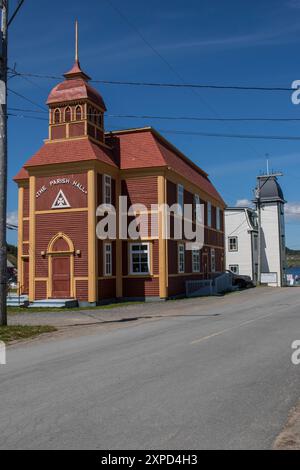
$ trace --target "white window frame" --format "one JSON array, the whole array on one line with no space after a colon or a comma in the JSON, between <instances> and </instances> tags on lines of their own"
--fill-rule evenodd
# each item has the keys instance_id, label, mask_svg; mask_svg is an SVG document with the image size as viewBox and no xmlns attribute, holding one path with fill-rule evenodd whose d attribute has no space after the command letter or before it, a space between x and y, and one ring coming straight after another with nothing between
<instances>
[{"instance_id":1,"label":"white window frame","mask_svg":"<svg viewBox=\"0 0 300 470\"><path fill-rule=\"evenodd\" d=\"M217 207L216 210L216 228L217 230L221 230L221 212L220 207Z\"/></svg>"},{"instance_id":2,"label":"white window frame","mask_svg":"<svg viewBox=\"0 0 300 470\"><path fill-rule=\"evenodd\" d=\"M208 227L212 227L212 205L210 201L208 201L207 204L207 225Z\"/></svg>"},{"instance_id":3,"label":"white window frame","mask_svg":"<svg viewBox=\"0 0 300 470\"><path fill-rule=\"evenodd\" d=\"M200 224L203 222L202 219L201 202L200 197L198 194L194 194L194 221L200 223Z\"/></svg>"},{"instance_id":4,"label":"white window frame","mask_svg":"<svg viewBox=\"0 0 300 470\"><path fill-rule=\"evenodd\" d=\"M107 242L103 244L103 268L104 276L112 276L112 244L111 242ZM107 256L109 256L109 261L108 263ZM109 269L107 269L108 267L109 265Z\"/></svg>"},{"instance_id":5,"label":"white window frame","mask_svg":"<svg viewBox=\"0 0 300 470\"><path fill-rule=\"evenodd\" d=\"M229 270L234 274L240 275L239 274L239 265L235 264L233 265L229 265ZM236 270L237 271L233 271L232 268L235 268Z\"/></svg>"},{"instance_id":6,"label":"white window frame","mask_svg":"<svg viewBox=\"0 0 300 470\"><path fill-rule=\"evenodd\" d=\"M151 261L150 256L151 258L150 243L148 242L140 242L138 243L130 243L129 246L129 269L130 275L140 275L147 276L151 274ZM147 261L148 271L146 272L140 270L139 272L133 271L133 254L145 254L145 252L148 256ZM140 246L147 246L147 250L146 251L138 250L133 250L134 245L135 246Z\"/></svg>"},{"instance_id":7,"label":"white window frame","mask_svg":"<svg viewBox=\"0 0 300 470\"><path fill-rule=\"evenodd\" d=\"M211 260L211 272L214 273L216 272L216 253L214 248L211 248L210 254Z\"/></svg>"},{"instance_id":8,"label":"white window frame","mask_svg":"<svg viewBox=\"0 0 300 470\"><path fill-rule=\"evenodd\" d=\"M238 237L236 236L229 236L228 239L228 251L231 252L237 252L238 250ZM235 240L235 248L231 248L231 240L235 239L233 240Z\"/></svg>"},{"instance_id":9,"label":"white window frame","mask_svg":"<svg viewBox=\"0 0 300 470\"><path fill-rule=\"evenodd\" d=\"M179 243L177 246L178 262L178 273L185 273L185 246L183 243Z\"/></svg>"},{"instance_id":10,"label":"white window frame","mask_svg":"<svg viewBox=\"0 0 300 470\"><path fill-rule=\"evenodd\" d=\"M180 206L181 210L181 214L183 214L184 210L184 186L180 184L178 184L177 187L177 204Z\"/></svg>"},{"instance_id":11,"label":"white window frame","mask_svg":"<svg viewBox=\"0 0 300 470\"><path fill-rule=\"evenodd\" d=\"M103 203L106 204L111 204L112 202L112 185L111 176L106 174L104 174L103 177ZM108 194L107 192L108 189Z\"/></svg>"},{"instance_id":12,"label":"white window frame","mask_svg":"<svg viewBox=\"0 0 300 470\"><path fill-rule=\"evenodd\" d=\"M197 273L201 272L201 261L200 250L198 249L196 250L192 250L192 271L193 273Z\"/></svg>"}]
</instances>

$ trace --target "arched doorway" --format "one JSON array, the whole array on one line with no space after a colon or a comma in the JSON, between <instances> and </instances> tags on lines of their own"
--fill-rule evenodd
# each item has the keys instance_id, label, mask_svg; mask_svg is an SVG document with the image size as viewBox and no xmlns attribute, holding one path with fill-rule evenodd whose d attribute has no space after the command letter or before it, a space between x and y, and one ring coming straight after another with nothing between
<instances>
[{"instance_id":1,"label":"arched doorway","mask_svg":"<svg viewBox=\"0 0 300 470\"><path fill-rule=\"evenodd\" d=\"M73 298L74 294L74 249L72 241L64 233L58 233L50 242L47 253L49 258L49 286L48 297L52 298L63 299Z\"/></svg>"}]
</instances>

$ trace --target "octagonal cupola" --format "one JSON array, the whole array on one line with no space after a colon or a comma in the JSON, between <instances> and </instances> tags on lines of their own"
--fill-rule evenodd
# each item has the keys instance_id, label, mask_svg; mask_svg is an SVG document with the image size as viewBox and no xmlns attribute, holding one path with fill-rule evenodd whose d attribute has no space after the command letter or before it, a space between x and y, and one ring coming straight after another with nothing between
<instances>
[{"instance_id":1,"label":"octagonal cupola","mask_svg":"<svg viewBox=\"0 0 300 470\"><path fill-rule=\"evenodd\" d=\"M50 93L47 102L49 109L49 140L53 141L89 137L98 143L104 143L104 115L106 108L104 101L102 97L97 90L89 85L90 78L81 68L79 60L78 47L78 24L76 20L75 62L70 71L64 74L65 80L54 87Z\"/></svg>"}]
</instances>

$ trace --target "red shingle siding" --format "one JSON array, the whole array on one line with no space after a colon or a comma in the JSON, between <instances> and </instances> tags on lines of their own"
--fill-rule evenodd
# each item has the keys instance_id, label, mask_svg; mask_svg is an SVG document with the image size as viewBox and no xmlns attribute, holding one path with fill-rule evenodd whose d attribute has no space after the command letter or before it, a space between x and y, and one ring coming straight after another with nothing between
<instances>
[{"instance_id":1,"label":"red shingle siding","mask_svg":"<svg viewBox=\"0 0 300 470\"><path fill-rule=\"evenodd\" d=\"M100 302L101 300L110 299L114 299L116 296L116 283L115 279L104 279L106 280L102 280L98 281L99 297L98 295Z\"/></svg>"},{"instance_id":2,"label":"red shingle siding","mask_svg":"<svg viewBox=\"0 0 300 470\"><path fill-rule=\"evenodd\" d=\"M35 299L38 300L46 299L47 297L47 285L46 281L36 281L35 284Z\"/></svg>"},{"instance_id":3,"label":"red shingle siding","mask_svg":"<svg viewBox=\"0 0 300 470\"><path fill-rule=\"evenodd\" d=\"M29 188L24 188L23 205L23 217L25 218L29 217Z\"/></svg>"},{"instance_id":4,"label":"red shingle siding","mask_svg":"<svg viewBox=\"0 0 300 470\"><path fill-rule=\"evenodd\" d=\"M78 137L84 135L85 131L85 124L82 122L78 123L70 123L69 126L69 136L72 137Z\"/></svg>"},{"instance_id":5,"label":"red shingle siding","mask_svg":"<svg viewBox=\"0 0 300 470\"><path fill-rule=\"evenodd\" d=\"M76 298L80 301L87 301L88 299L88 281L86 280L77 280L76 283Z\"/></svg>"},{"instance_id":6,"label":"red shingle siding","mask_svg":"<svg viewBox=\"0 0 300 470\"><path fill-rule=\"evenodd\" d=\"M57 233L62 232L66 234L73 242L75 250L81 250L81 256L75 256L74 264L75 276L78 277L83 277L88 276L88 227L87 212L71 212L73 213L38 214L36 217L36 277L48 277L48 261L46 256L44 259L41 255L42 250L46 252L50 241Z\"/></svg>"},{"instance_id":7,"label":"red shingle siding","mask_svg":"<svg viewBox=\"0 0 300 470\"><path fill-rule=\"evenodd\" d=\"M123 296L126 297L145 298L143 297L159 296L159 278L138 278L134 279L124 278L123 281Z\"/></svg>"},{"instance_id":8,"label":"red shingle siding","mask_svg":"<svg viewBox=\"0 0 300 470\"><path fill-rule=\"evenodd\" d=\"M87 177L86 173L76 173L68 175L58 175L50 177L40 177L36 178L36 190L38 191L45 186L46 191L36 198L36 211L51 210L53 204L60 190L62 190L72 209L77 208L87 208ZM52 184L58 180L64 180L69 181L66 183ZM81 189L75 186L73 183L80 185Z\"/></svg>"},{"instance_id":9,"label":"red shingle siding","mask_svg":"<svg viewBox=\"0 0 300 470\"><path fill-rule=\"evenodd\" d=\"M23 220L23 241L29 241L29 221L25 220L24 222Z\"/></svg>"},{"instance_id":10,"label":"red shingle siding","mask_svg":"<svg viewBox=\"0 0 300 470\"><path fill-rule=\"evenodd\" d=\"M62 139L66 138L66 125L59 125L61 126L56 126L51 128L51 137L53 140Z\"/></svg>"}]
</instances>

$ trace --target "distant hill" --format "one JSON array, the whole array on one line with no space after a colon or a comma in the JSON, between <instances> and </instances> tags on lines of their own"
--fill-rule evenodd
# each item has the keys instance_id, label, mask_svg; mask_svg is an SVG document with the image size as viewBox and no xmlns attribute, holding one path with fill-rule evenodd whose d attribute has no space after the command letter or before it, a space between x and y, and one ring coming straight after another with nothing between
<instances>
[{"instance_id":1,"label":"distant hill","mask_svg":"<svg viewBox=\"0 0 300 470\"><path fill-rule=\"evenodd\" d=\"M17 267L17 261L18 251L17 247L9 244L7 244L7 256L9 261L16 267Z\"/></svg>"},{"instance_id":2,"label":"distant hill","mask_svg":"<svg viewBox=\"0 0 300 470\"><path fill-rule=\"evenodd\" d=\"M300 266L300 250L294 250L287 248L286 247L287 261L288 267L296 267Z\"/></svg>"}]
</instances>

